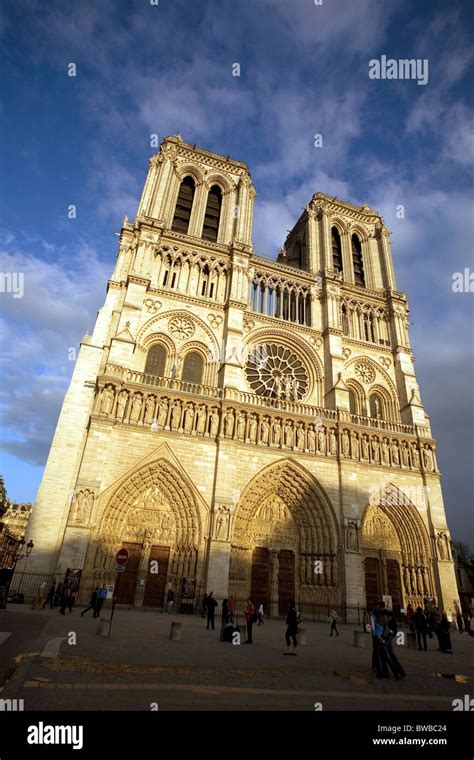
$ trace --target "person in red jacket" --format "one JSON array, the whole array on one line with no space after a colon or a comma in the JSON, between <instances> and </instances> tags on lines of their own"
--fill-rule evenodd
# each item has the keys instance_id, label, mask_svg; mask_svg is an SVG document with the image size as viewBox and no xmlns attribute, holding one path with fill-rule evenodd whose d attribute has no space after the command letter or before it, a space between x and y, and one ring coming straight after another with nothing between
<instances>
[{"instance_id":1,"label":"person in red jacket","mask_svg":"<svg viewBox=\"0 0 474 760\"><path fill-rule=\"evenodd\" d=\"M249 644L253 644L252 635L252 628L255 621L255 608L252 600L248 597L245 612L247 623L247 640L243 643Z\"/></svg>"}]
</instances>

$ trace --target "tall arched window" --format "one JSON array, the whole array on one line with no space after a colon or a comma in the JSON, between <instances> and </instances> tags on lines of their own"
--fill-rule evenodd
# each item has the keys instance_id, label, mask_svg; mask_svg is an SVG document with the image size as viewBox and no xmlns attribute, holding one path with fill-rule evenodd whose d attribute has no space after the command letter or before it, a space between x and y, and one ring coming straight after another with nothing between
<instances>
[{"instance_id":1,"label":"tall arched window","mask_svg":"<svg viewBox=\"0 0 474 760\"><path fill-rule=\"evenodd\" d=\"M341 324L342 330L344 335L349 335L349 323L348 318L347 309L345 305L343 305L341 309Z\"/></svg>"},{"instance_id":2,"label":"tall arched window","mask_svg":"<svg viewBox=\"0 0 474 760\"><path fill-rule=\"evenodd\" d=\"M145 374L149 374L163 377L165 373L166 362L167 354L166 350L162 345L156 344L149 349L147 356L145 368Z\"/></svg>"},{"instance_id":3,"label":"tall arched window","mask_svg":"<svg viewBox=\"0 0 474 760\"><path fill-rule=\"evenodd\" d=\"M365 279L363 263L361 243L357 235L353 234L351 239L354 280L355 284L365 287Z\"/></svg>"},{"instance_id":4,"label":"tall arched window","mask_svg":"<svg viewBox=\"0 0 474 760\"><path fill-rule=\"evenodd\" d=\"M200 353L191 350L185 357L182 370L181 379L184 381L194 383L202 383L204 364L204 360Z\"/></svg>"},{"instance_id":5,"label":"tall arched window","mask_svg":"<svg viewBox=\"0 0 474 760\"><path fill-rule=\"evenodd\" d=\"M377 394L373 393L370 397L369 401L370 417L380 419L385 419L383 400Z\"/></svg>"},{"instance_id":6,"label":"tall arched window","mask_svg":"<svg viewBox=\"0 0 474 760\"><path fill-rule=\"evenodd\" d=\"M214 185L209 190L205 214L202 236L203 239L213 242L217 242L222 200L222 192L218 185Z\"/></svg>"},{"instance_id":7,"label":"tall arched window","mask_svg":"<svg viewBox=\"0 0 474 760\"><path fill-rule=\"evenodd\" d=\"M343 271L341 242L339 232L337 228L333 227L331 231L332 245L333 267L334 271L339 273Z\"/></svg>"},{"instance_id":8,"label":"tall arched window","mask_svg":"<svg viewBox=\"0 0 474 760\"><path fill-rule=\"evenodd\" d=\"M189 222L193 203L195 188L195 183L191 176L186 176L182 181L180 186L172 226L172 230L185 234L188 232Z\"/></svg>"},{"instance_id":9,"label":"tall arched window","mask_svg":"<svg viewBox=\"0 0 474 760\"><path fill-rule=\"evenodd\" d=\"M357 408L356 398L354 392L351 390L349 390L349 405L350 413L352 414L356 414L358 413Z\"/></svg>"}]
</instances>

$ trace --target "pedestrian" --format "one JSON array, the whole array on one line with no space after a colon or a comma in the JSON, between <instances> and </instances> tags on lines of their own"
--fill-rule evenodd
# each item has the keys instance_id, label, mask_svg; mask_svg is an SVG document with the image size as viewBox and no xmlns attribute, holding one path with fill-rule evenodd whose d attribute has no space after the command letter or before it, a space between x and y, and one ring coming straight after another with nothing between
<instances>
[{"instance_id":1,"label":"pedestrian","mask_svg":"<svg viewBox=\"0 0 474 760\"><path fill-rule=\"evenodd\" d=\"M63 584L61 599L60 610L60 614L65 615L65 609L68 608L70 613L72 613L72 608L73 598L72 593L71 586L69 582Z\"/></svg>"},{"instance_id":2,"label":"pedestrian","mask_svg":"<svg viewBox=\"0 0 474 760\"><path fill-rule=\"evenodd\" d=\"M229 611L228 602L227 598L225 598L222 603L222 627L225 627L229 621Z\"/></svg>"},{"instance_id":3,"label":"pedestrian","mask_svg":"<svg viewBox=\"0 0 474 760\"><path fill-rule=\"evenodd\" d=\"M168 614L172 614L172 610L174 603L174 591L170 588L169 587L167 594L167 610Z\"/></svg>"},{"instance_id":4,"label":"pedestrian","mask_svg":"<svg viewBox=\"0 0 474 760\"><path fill-rule=\"evenodd\" d=\"M204 618L206 614L207 600L207 591L204 595L204 596L201 603L201 618Z\"/></svg>"},{"instance_id":5,"label":"pedestrian","mask_svg":"<svg viewBox=\"0 0 474 760\"><path fill-rule=\"evenodd\" d=\"M384 604L381 602L374 605L371 616L371 629L373 640L372 663L372 668L378 679L389 678L389 674L387 660L387 656L385 648L384 633L385 628L383 616Z\"/></svg>"},{"instance_id":6,"label":"pedestrian","mask_svg":"<svg viewBox=\"0 0 474 760\"><path fill-rule=\"evenodd\" d=\"M387 623L386 628L384 625L384 632L385 648L388 664L396 680L399 680L406 677L406 673L402 665L395 654L393 647L393 643L396 639L398 627L397 622L393 615L392 611L387 612Z\"/></svg>"},{"instance_id":7,"label":"pedestrian","mask_svg":"<svg viewBox=\"0 0 474 760\"><path fill-rule=\"evenodd\" d=\"M63 583L59 582L56 587L54 598L54 606L57 607L59 606L62 595Z\"/></svg>"},{"instance_id":8,"label":"pedestrian","mask_svg":"<svg viewBox=\"0 0 474 760\"><path fill-rule=\"evenodd\" d=\"M331 638L333 634L333 630L336 634L336 636L339 636L339 632L337 630L337 626L338 616L335 610L333 608L330 612L330 613L328 621L330 624L330 634Z\"/></svg>"},{"instance_id":9,"label":"pedestrian","mask_svg":"<svg viewBox=\"0 0 474 760\"><path fill-rule=\"evenodd\" d=\"M415 632L414 619L413 621L414 615L414 611L413 607L411 603L408 603L407 607L406 616L407 623L409 627L409 630L413 633Z\"/></svg>"},{"instance_id":10,"label":"pedestrian","mask_svg":"<svg viewBox=\"0 0 474 760\"><path fill-rule=\"evenodd\" d=\"M457 625L459 633L462 633L463 631L463 618L461 613L458 609L456 616Z\"/></svg>"},{"instance_id":11,"label":"pedestrian","mask_svg":"<svg viewBox=\"0 0 474 760\"><path fill-rule=\"evenodd\" d=\"M250 598L248 597L246 607L244 611L247 623L247 640L243 643L248 644L253 644L252 633L253 623L256 622L256 616L254 604Z\"/></svg>"},{"instance_id":12,"label":"pedestrian","mask_svg":"<svg viewBox=\"0 0 474 760\"><path fill-rule=\"evenodd\" d=\"M213 631L215 628L215 610L217 606L217 602L213 596L213 592L212 590L206 598L207 618L207 624L206 628L208 631L210 624Z\"/></svg>"},{"instance_id":13,"label":"pedestrian","mask_svg":"<svg viewBox=\"0 0 474 760\"><path fill-rule=\"evenodd\" d=\"M89 605L86 609L81 612L81 616L82 616L90 610L92 609L95 614L99 589L99 587L95 587L97 588L92 592L90 599ZM94 613L93 618L95 615Z\"/></svg>"},{"instance_id":14,"label":"pedestrian","mask_svg":"<svg viewBox=\"0 0 474 760\"><path fill-rule=\"evenodd\" d=\"M450 635L451 628L451 624L448 619L446 612L443 612L441 620L439 624L437 633L439 642L439 651L452 654L453 653Z\"/></svg>"},{"instance_id":15,"label":"pedestrian","mask_svg":"<svg viewBox=\"0 0 474 760\"><path fill-rule=\"evenodd\" d=\"M417 638L419 652L422 650L422 641L423 643L423 650L427 652L427 620L425 615L421 607L417 607L413 620Z\"/></svg>"},{"instance_id":16,"label":"pedestrian","mask_svg":"<svg viewBox=\"0 0 474 760\"><path fill-rule=\"evenodd\" d=\"M259 626L264 624L264 612L263 603L260 603L259 608L258 606L257 616L258 624Z\"/></svg>"},{"instance_id":17,"label":"pedestrian","mask_svg":"<svg viewBox=\"0 0 474 760\"><path fill-rule=\"evenodd\" d=\"M286 619L286 623L287 627L285 636L287 645L287 651L283 654L287 655L296 656L297 639L298 631L298 614L296 609L294 600L290 600L288 603L288 611Z\"/></svg>"},{"instance_id":18,"label":"pedestrian","mask_svg":"<svg viewBox=\"0 0 474 760\"><path fill-rule=\"evenodd\" d=\"M228 601L228 604L229 622L233 624L234 622L234 600L232 595Z\"/></svg>"},{"instance_id":19,"label":"pedestrian","mask_svg":"<svg viewBox=\"0 0 474 760\"><path fill-rule=\"evenodd\" d=\"M7 599L8 595L6 587L2 584L1 586L0 584L0 609L6 609Z\"/></svg>"},{"instance_id":20,"label":"pedestrian","mask_svg":"<svg viewBox=\"0 0 474 760\"><path fill-rule=\"evenodd\" d=\"M31 607L31 609L43 609L43 603L46 584L44 581L38 588L36 594L35 598Z\"/></svg>"},{"instance_id":21,"label":"pedestrian","mask_svg":"<svg viewBox=\"0 0 474 760\"><path fill-rule=\"evenodd\" d=\"M94 611L93 617L96 618L100 617L100 613L103 605L107 596L107 589L104 583L97 593L97 598L96 605Z\"/></svg>"},{"instance_id":22,"label":"pedestrian","mask_svg":"<svg viewBox=\"0 0 474 760\"><path fill-rule=\"evenodd\" d=\"M43 609L45 608L49 601L50 607L50 609L53 609L54 599L56 591L56 583L57 582L53 581L43 605Z\"/></svg>"}]
</instances>

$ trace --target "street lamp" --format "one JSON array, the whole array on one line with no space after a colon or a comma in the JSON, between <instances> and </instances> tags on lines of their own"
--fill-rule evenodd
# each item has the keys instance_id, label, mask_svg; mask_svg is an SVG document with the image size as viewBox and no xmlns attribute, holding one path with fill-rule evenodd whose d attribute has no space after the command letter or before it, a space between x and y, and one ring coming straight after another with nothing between
<instances>
[{"instance_id":1,"label":"street lamp","mask_svg":"<svg viewBox=\"0 0 474 760\"><path fill-rule=\"evenodd\" d=\"M26 563L34 547L33 541L31 539L26 546L25 553L22 553L22 549L25 544L25 540L26 539L22 538L19 543L20 551L16 551L15 557L14 572L15 570L17 561L25 558L25 563L20 580L18 588L17 593L19 593L21 588L24 575L26 568Z\"/></svg>"}]
</instances>

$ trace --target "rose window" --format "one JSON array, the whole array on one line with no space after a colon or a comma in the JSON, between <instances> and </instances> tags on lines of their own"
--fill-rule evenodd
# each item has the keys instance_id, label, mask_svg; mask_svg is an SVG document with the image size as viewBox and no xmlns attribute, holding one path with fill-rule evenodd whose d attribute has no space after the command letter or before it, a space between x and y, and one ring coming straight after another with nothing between
<instances>
[{"instance_id":1,"label":"rose window","mask_svg":"<svg viewBox=\"0 0 474 760\"><path fill-rule=\"evenodd\" d=\"M305 367L297 355L286 347L273 344L262 344L254 347L249 354L245 368L247 380L253 391L258 395L295 401L303 398L307 391L308 385L308 375Z\"/></svg>"}]
</instances>

